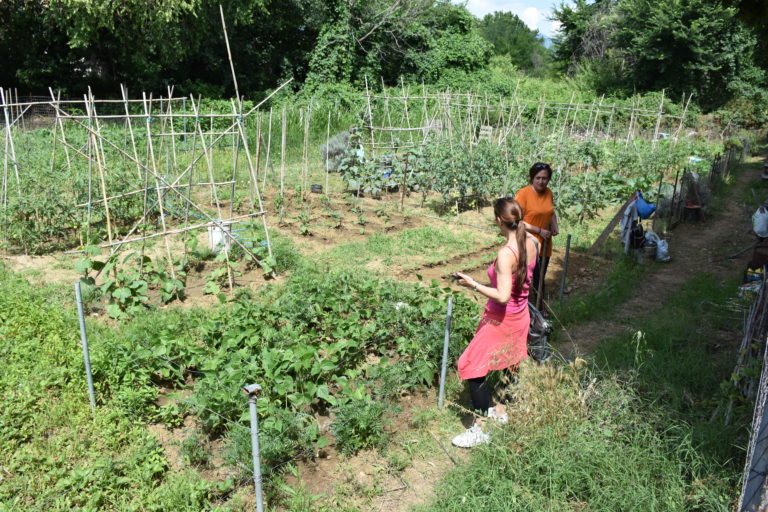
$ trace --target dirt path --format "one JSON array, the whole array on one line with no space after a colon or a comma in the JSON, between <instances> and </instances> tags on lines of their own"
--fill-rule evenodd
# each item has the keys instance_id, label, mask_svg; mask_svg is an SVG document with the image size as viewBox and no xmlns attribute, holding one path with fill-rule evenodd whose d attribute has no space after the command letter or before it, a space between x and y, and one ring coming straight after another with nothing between
<instances>
[{"instance_id":1,"label":"dirt path","mask_svg":"<svg viewBox=\"0 0 768 512\"><path fill-rule=\"evenodd\" d=\"M567 331L572 341L564 342L560 349L567 358L591 353L600 339L617 335L631 328L630 320L634 317L647 315L661 304L684 283L698 274L706 273L722 279L731 278L745 267L752 254L748 251L734 259L727 259L728 255L734 254L754 241L754 235L750 234L752 213L755 207L751 202L747 203L739 198L748 196L743 192L749 184L761 179L758 159L752 158L736 177L736 182L723 206L709 218L701 222L681 224L667 235L672 260L665 264L649 264L633 296L611 313L609 321L604 320L590 321L574 326Z\"/></svg>"},{"instance_id":2,"label":"dirt path","mask_svg":"<svg viewBox=\"0 0 768 512\"><path fill-rule=\"evenodd\" d=\"M591 353L600 339L616 335L631 328L631 318L648 315L689 279L700 273L708 273L724 280L732 277L743 269L750 257L749 251L734 259L726 257L749 245L755 238L749 232L751 228L750 219L755 206L740 199L748 196L743 189L760 178L760 167L757 159L752 159L740 172L727 200L709 219L696 223L684 223L675 228L667 237L673 260L666 264L649 264L633 296L611 313L610 318L579 324L568 331L573 342L565 341L558 347L567 358ZM403 485L396 485L390 480L386 482L395 486L396 492L385 492L369 502L367 508L371 510L408 511L415 505L428 500L443 474L452 468L436 445L431 464L429 458L414 460L411 467L396 479ZM582 281L598 281L608 267L595 272L587 257L577 257L571 268L580 272ZM420 271L427 276L440 279L449 271L448 267L462 263L458 258ZM471 269L481 279L486 267L482 265Z\"/></svg>"}]
</instances>

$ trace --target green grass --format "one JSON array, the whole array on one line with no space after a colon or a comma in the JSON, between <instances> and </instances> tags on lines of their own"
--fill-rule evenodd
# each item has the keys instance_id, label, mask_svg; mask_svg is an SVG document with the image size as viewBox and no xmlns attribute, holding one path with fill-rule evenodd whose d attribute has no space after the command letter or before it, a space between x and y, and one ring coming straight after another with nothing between
<instances>
[{"instance_id":1,"label":"green grass","mask_svg":"<svg viewBox=\"0 0 768 512\"><path fill-rule=\"evenodd\" d=\"M469 462L458 467L441 482L434 500L419 510L423 512L479 510L490 511L727 511L737 495L750 412L748 406L738 406L730 428L709 420L718 405L732 394L726 382L735 361L735 350L722 348L713 334L721 330L733 330L741 321L740 313L732 311L735 279L724 283L708 275L699 275L688 281L646 318L611 318L632 327L633 332L600 341L587 374L567 380L568 367L541 367L532 372L522 369L509 426L494 430L492 444L474 451ZM636 292L641 268L624 258L610 271L604 289L564 304L559 313L569 324L605 315ZM583 390L592 382L587 399Z\"/></svg>"},{"instance_id":2,"label":"green grass","mask_svg":"<svg viewBox=\"0 0 768 512\"><path fill-rule=\"evenodd\" d=\"M598 388L598 394L585 415L569 418L567 422L516 424L511 428L495 430L493 443L476 451L468 464L463 464L449 475L438 488L434 502L418 510L447 512L467 510L551 512L572 511L643 511L726 510L732 489L717 467L709 464L698 455L691 442L688 430L684 425L667 425L661 433L648 415L658 414L652 407L642 402L621 384L605 380Z\"/></svg>"},{"instance_id":3,"label":"green grass","mask_svg":"<svg viewBox=\"0 0 768 512\"><path fill-rule=\"evenodd\" d=\"M609 315L619 306L634 294L642 280L642 275L648 269L639 265L630 257L622 256L614 262L603 283L598 290L587 293L577 293L569 296L567 300L553 305L556 321L564 325L572 325L576 323L588 321ZM596 261L593 265L600 265Z\"/></svg>"},{"instance_id":4,"label":"green grass","mask_svg":"<svg viewBox=\"0 0 768 512\"><path fill-rule=\"evenodd\" d=\"M734 348L720 349L712 334L720 329L733 329L741 324L741 314L730 309L726 301L735 291L737 283L733 280L724 284L705 274L689 280L668 300L647 318L628 320L636 334L602 340L598 346L594 358L604 374L632 373L639 392L665 410L672 417L692 425L691 436L700 449L722 461L741 456L741 450L735 447L735 441L743 432L740 426L727 428L709 421L718 400L723 400L729 388L723 385L735 363L736 354ZM746 408L741 413L748 425L749 412Z\"/></svg>"},{"instance_id":5,"label":"green grass","mask_svg":"<svg viewBox=\"0 0 768 512\"><path fill-rule=\"evenodd\" d=\"M1 464L3 477L0 481L0 510L204 510L205 504L218 494L215 485L204 481L194 473L170 475L162 449L142 424L111 401L99 402L96 416L92 418L89 405L77 321L62 287L34 286L0 268L0 363L4 369L0 376L0 451L7 455Z\"/></svg>"},{"instance_id":6,"label":"green grass","mask_svg":"<svg viewBox=\"0 0 768 512\"><path fill-rule=\"evenodd\" d=\"M378 260L387 267L398 265L409 269L420 265L439 262L453 255L466 251L466 247L480 247L485 244L493 243L494 237L484 233L469 231L453 231L446 229L438 229L430 227L422 227L400 231L393 235L375 233L367 237L365 241L343 244L317 256L318 264L334 267L357 266Z\"/></svg>"}]
</instances>

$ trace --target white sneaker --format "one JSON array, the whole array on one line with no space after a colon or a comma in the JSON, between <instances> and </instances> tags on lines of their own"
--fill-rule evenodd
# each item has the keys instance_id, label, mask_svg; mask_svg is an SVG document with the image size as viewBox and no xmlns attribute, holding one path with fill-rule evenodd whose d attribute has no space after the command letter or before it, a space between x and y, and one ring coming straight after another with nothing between
<instances>
[{"instance_id":1,"label":"white sneaker","mask_svg":"<svg viewBox=\"0 0 768 512\"><path fill-rule=\"evenodd\" d=\"M456 436L452 439L452 445L463 448L469 448L488 443L490 442L490 435L482 431L479 426L475 425L469 428L463 433Z\"/></svg>"},{"instance_id":2,"label":"white sneaker","mask_svg":"<svg viewBox=\"0 0 768 512\"><path fill-rule=\"evenodd\" d=\"M495 407L490 407L492 408L488 409L487 416L488 418L493 420L500 424L504 424L508 423L508 415L505 411L500 413L496 411Z\"/></svg>"}]
</instances>

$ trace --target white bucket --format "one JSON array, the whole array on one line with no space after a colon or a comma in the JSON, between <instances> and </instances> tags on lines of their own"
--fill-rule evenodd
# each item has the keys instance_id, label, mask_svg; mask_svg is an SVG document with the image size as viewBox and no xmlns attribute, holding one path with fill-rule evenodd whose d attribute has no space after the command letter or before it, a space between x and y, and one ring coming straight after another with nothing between
<instances>
[{"instance_id":1,"label":"white bucket","mask_svg":"<svg viewBox=\"0 0 768 512\"><path fill-rule=\"evenodd\" d=\"M231 234L231 222L227 221L222 221L221 226L209 226L208 231L210 247L214 252L229 251L232 242L231 237L227 234Z\"/></svg>"}]
</instances>

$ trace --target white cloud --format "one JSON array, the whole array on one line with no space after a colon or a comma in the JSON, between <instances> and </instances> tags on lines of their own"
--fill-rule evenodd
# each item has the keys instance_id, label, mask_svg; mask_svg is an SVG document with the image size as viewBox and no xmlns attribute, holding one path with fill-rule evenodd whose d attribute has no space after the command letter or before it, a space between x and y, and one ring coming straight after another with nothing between
<instances>
[{"instance_id":1,"label":"white cloud","mask_svg":"<svg viewBox=\"0 0 768 512\"><path fill-rule=\"evenodd\" d=\"M511 12L517 15L527 26L533 30L537 30L542 34L548 37L553 37L559 28L559 23L556 21L550 21L548 18L552 16L552 8L555 3L560 3L555 0L467 0L466 7L471 13L480 18L487 14L497 11L502 11Z\"/></svg>"},{"instance_id":2,"label":"white cloud","mask_svg":"<svg viewBox=\"0 0 768 512\"><path fill-rule=\"evenodd\" d=\"M535 30L539 30L540 24L544 20L544 16L540 10L535 7L527 7L520 13L516 13L520 18L530 29Z\"/></svg>"}]
</instances>

